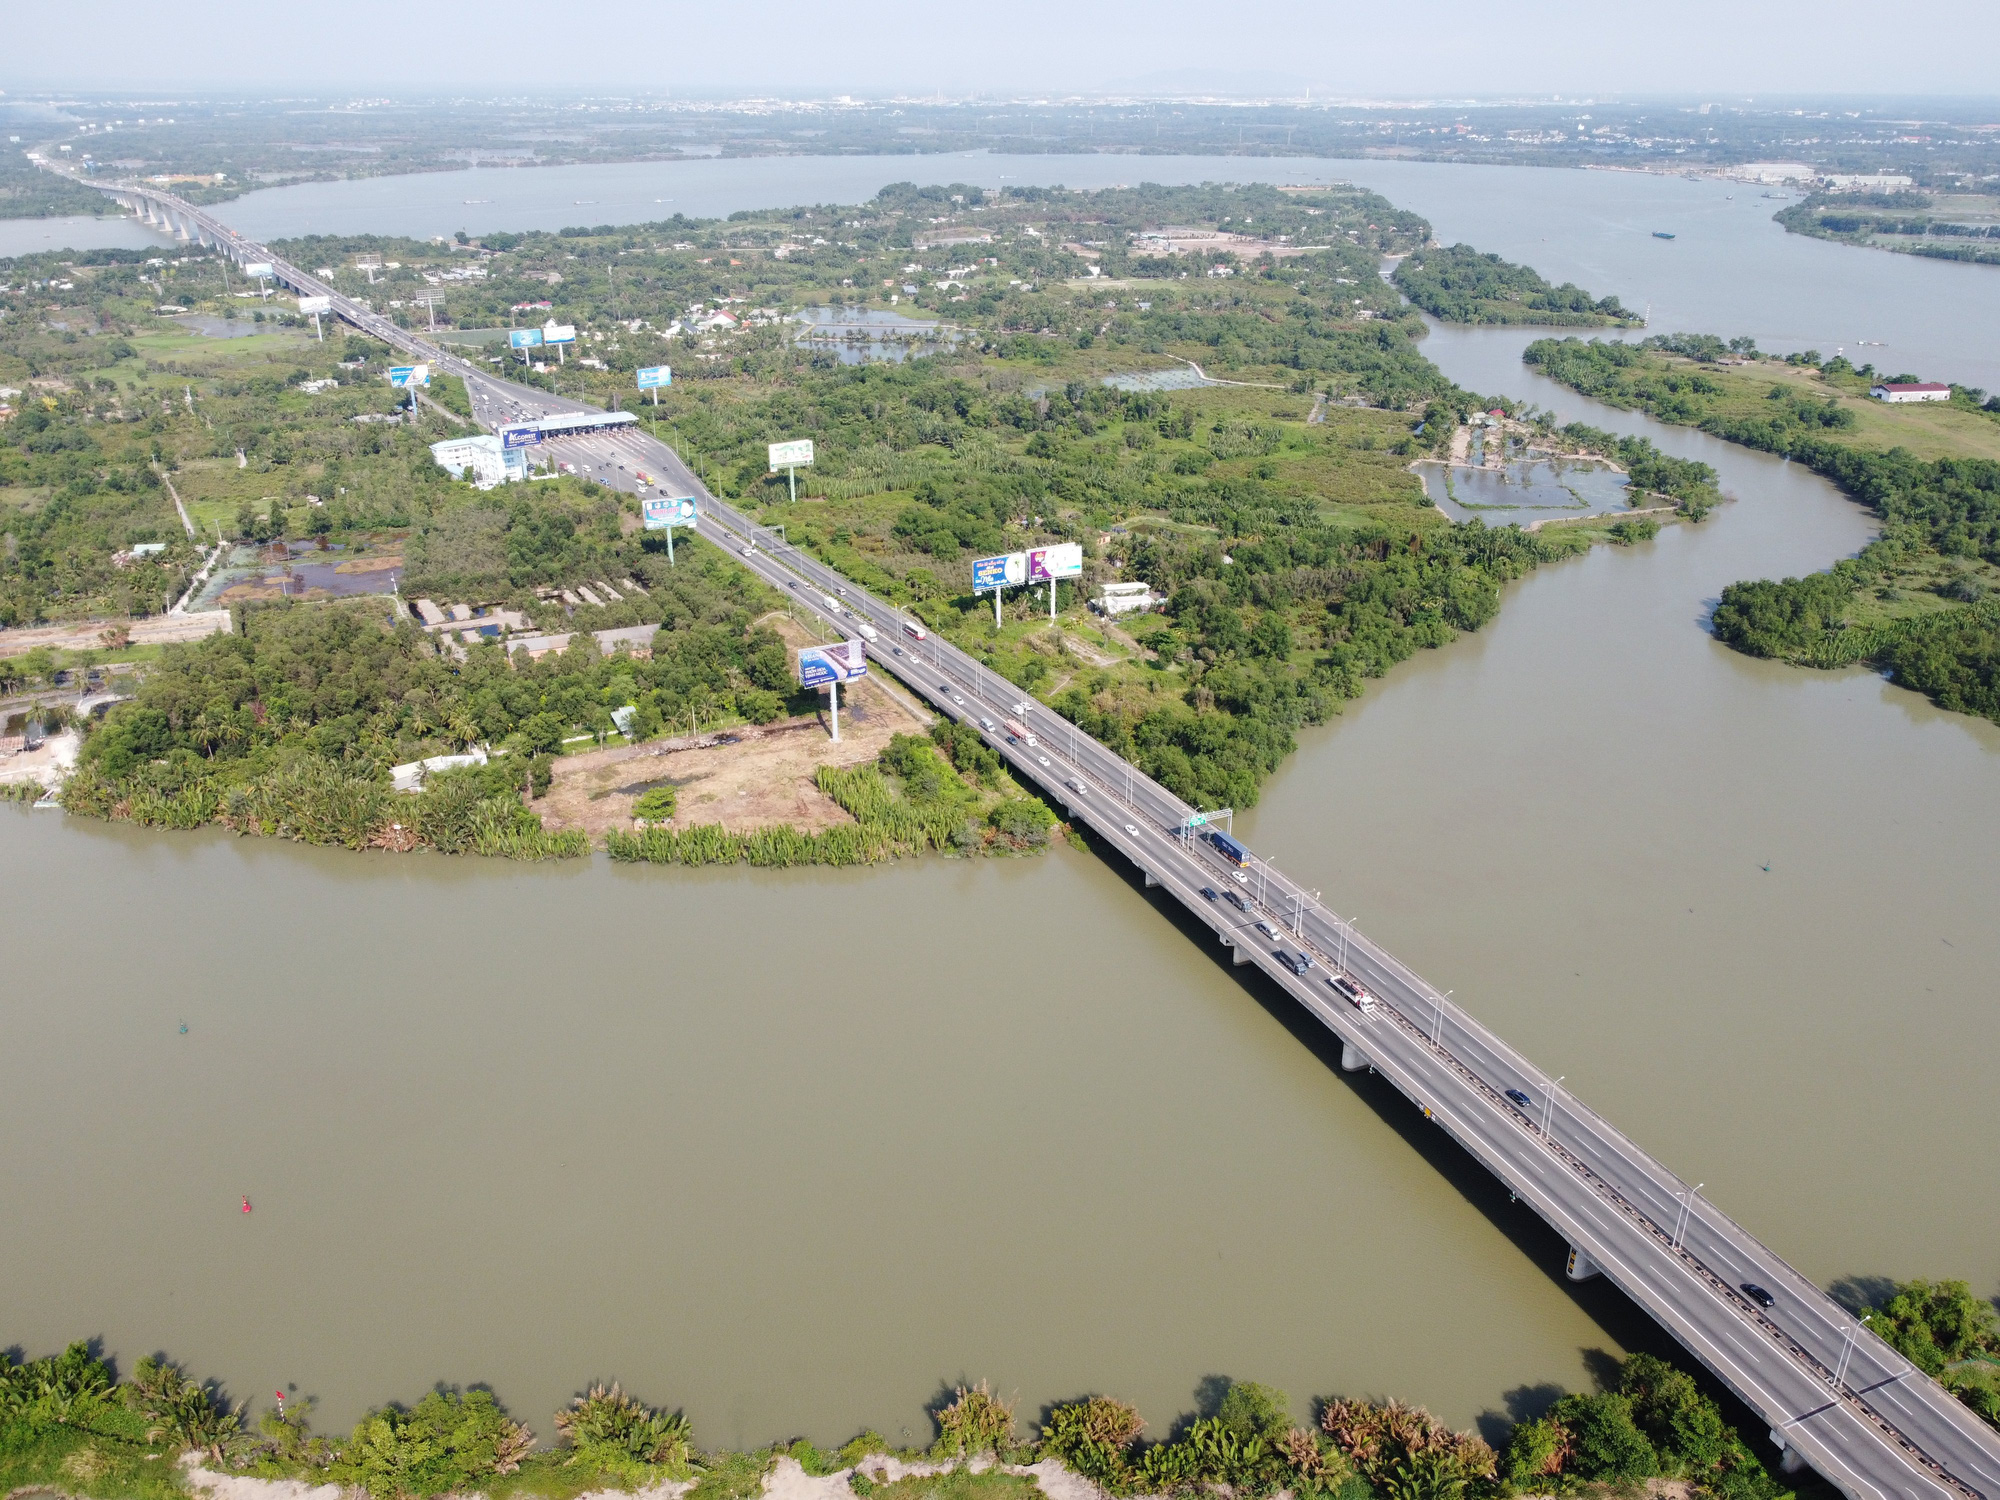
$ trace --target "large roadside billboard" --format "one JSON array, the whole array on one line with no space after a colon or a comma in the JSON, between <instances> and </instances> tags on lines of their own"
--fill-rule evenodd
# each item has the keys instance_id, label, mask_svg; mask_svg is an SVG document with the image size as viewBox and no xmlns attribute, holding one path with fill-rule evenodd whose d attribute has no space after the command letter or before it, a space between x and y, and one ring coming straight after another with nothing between
<instances>
[{"instance_id":1,"label":"large roadside billboard","mask_svg":"<svg viewBox=\"0 0 2000 1500\"><path fill-rule=\"evenodd\" d=\"M250 262L243 266L243 274L254 278L267 279L273 278L275 274L275 269L272 262Z\"/></svg>"},{"instance_id":2,"label":"large roadside billboard","mask_svg":"<svg viewBox=\"0 0 2000 1500\"><path fill-rule=\"evenodd\" d=\"M331 300L329 296L300 296L298 300L298 311L302 315L328 314L331 309Z\"/></svg>"},{"instance_id":3,"label":"large roadside billboard","mask_svg":"<svg viewBox=\"0 0 2000 1500\"><path fill-rule=\"evenodd\" d=\"M692 497L651 496L641 499L641 514L645 529L652 530L664 529L675 526L696 526L696 500Z\"/></svg>"},{"instance_id":4,"label":"large roadside billboard","mask_svg":"<svg viewBox=\"0 0 2000 1500\"><path fill-rule=\"evenodd\" d=\"M768 444L769 470L774 473L781 469L814 465L814 445L812 440L795 440Z\"/></svg>"},{"instance_id":5,"label":"large roadside billboard","mask_svg":"<svg viewBox=\"0 0 2000 1500\"><path fill-rule=\"evenodd\" d=\"M389 369L388 376L392 386L399 388L414 386L428 386L430 379L430 372L428 364L416 364L408 366L394 366Z\"/></svg>"},{"instance_id":6,"label":"large roadside billboard","mask_svg":"<svg viewBox=\"0 0 2000 1500\"><path fill-rule=\"evenodd\" d=\"M856 639L825 646L802 649L799 656L799 674L802 687L822 687L866 676L868 670L864 642Z\"/></svg>"},{"instance_id":7,"label":"large roadside billboard","mask_svg":"<svg viewBox=\"0 0 2000 1500\"><path fill-rule=\"evenodd\" d=\"M973 562L973 586L976 592L1020 584L1027 580L1027 553L1016 552L999 556L977 559Z\"/></svg>"},{"instance_id":8,"label":"large roadside billboard","mask_svg":"<svg viewBox=\"0 0 2000 1500\"><path fill-rule=\"evenodd\" d=\"M574 325L559 325L551 320L540 329L543 345L553 345L574 343L576 339L576 331Z\"/></svg>"},{"instance_id":9,"label":"large roadside billboard","mask_svg":"<svg viewBox=\"0 0 2000 1500\"><path fill-rule=\"evenodd\" d=\"M541 329L520 329L509 331L509 347L520 349L539 347L543 341L543 333Z\"/></svg>"},{"instance_id":10,"label":"large roadside billboard","mask_svg":"<svg viewBox=\"0 0 2000 1500\"><path fill-rule=\"evenodd\" d=\"M543 434L538 426L530 425L504 426L498 431L505 449L515 449L542 444Z\"/></svg>"},{"instance_id":11,"label":"large roadside billboard","mask_svg":"<svg viewBox=\"0 0 2000 1500\"><path fill-rule=\"evenodd\" d=\"M671 371L669 366L662 366L640 368L636 372L637 389L643 390L671 386Z\"/></svg>"},{"instance_id":12,"label":"large roadside billboard","mask_svg":"<svg viewBox=\"0 0 2000 1500\"><path fill-rule=\"evenodd\" d=\"M1046 548L1030 550L1027 554L1027 576L1029 581L1040 582L1081 576L1083 569L1082 546L1076 543L1065 543Z\"/></svg>"}]
</instances>

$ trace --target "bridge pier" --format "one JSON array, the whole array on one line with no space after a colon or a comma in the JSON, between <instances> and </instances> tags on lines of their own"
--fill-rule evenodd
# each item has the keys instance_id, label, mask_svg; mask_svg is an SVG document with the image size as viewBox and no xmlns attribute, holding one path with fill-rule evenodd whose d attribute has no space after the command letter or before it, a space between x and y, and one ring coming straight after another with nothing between
<instances>
[{"instance_id":1,"label":"bridge pier","mask_svg":"<svg viewBox=\"0 0 2000 1500\"><path fill-rule=\"evenodd\" d=\"M1231 937L1224 936L1221 941L1232 949L1232 958L1234 966L1240 966L1250 962L1250 958L1246 950Z\"/></svg>"},{"instance_id":2,"label":"bridge pier","mask_svg":"<svg viewBox=\"0 0 2000 1500\"><path fill-rule=\"evenodd\" d=\"M1801 1453L1789 1443L1786 1437L1776 1430L1770 1430L1769 1436L1774 1445L1780 1450L1780 1470L1787 1474L1795 1474L1808 1467L1807 1461Z\"/></svg>"},{"instance_id":3,"label":"bridge pier","mask_svg":"<svg viewBox=\"0 0 2000 1500\"><path fill-rule=\"evenodd\" d=\"M1573 1281L1581 1282L1602 1274L1601 1270L1585 1251L1575 1246L1571 1246L1566 1267L1566 1276Z\"/></svg>"},{"instance_id":4,"label":"bridge pier","mask_svg":"<svg viewBox=\"0 0 2000 1500\"><path fill-rule=\"evenodd\" d=\"M1149 871L1141 869L1144 879L1144 888L1150 889L1158 886L1162 883Z\"/></svg>"},{"instance_id":5,"label":"bridge pier","mask_svg":"<svg viewBox=\"0 0 2000 1500\"><path fill-rule=\"evenodd\" d=\"M1344 1070L1355 1071L1372 1067L1372 1060L1359 1048L1353 1043L1343 1038L1342 1043L1341 1065Z\"/></svg>"}]
</instances>

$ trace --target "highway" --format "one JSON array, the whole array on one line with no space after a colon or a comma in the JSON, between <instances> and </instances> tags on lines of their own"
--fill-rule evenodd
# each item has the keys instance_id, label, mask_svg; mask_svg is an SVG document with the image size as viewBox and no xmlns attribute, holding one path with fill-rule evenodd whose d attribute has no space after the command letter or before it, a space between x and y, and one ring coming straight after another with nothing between
<instances>
[{"instance_id":1,"label":"highway","mask_svg":"<svg viewBox=\"0 0 2000 1500\"><path fill-rule=\"evenodd\" d=\"M993 728L984 733L1014 772L1157 886L1342 1040L1344 1067L1375 1069L1569 1242L1573 1277L1604 1274L1766 1422L1789 1467L1806 1462L1849 1496L2000 1500L2000 1437L1785 1261L1447 997L1358 932L1313 893L1253 855L1241 869L1188 827L1194 810L1124 760L934 633L915 641L896 610L711 495L669 446L635 428L553 440L545 448L621 490L638 489L634 470L647 469L665 492L698 498L702 531L838 634L859 636L862 621L878 632L867 653L948 716L977 724L1024 717L1039 744L1016 743ZM279 281L306 295L328 295L339 317L410 356L465 379L483 425L592 407L513 384L395 325L236 235L212 215L147 188L90 181L123 200L155 199L241 262L272 261ZM1330 976L1344 968L1377 1000L1364 1011L1335 989ZM1313 960L1302 975L1278 957L1280 950ZM1211 894L1235 890L1244 910ZM1280 934L1274 942L1255 929L1260 920Z\"/></svg>"}]
</instances>

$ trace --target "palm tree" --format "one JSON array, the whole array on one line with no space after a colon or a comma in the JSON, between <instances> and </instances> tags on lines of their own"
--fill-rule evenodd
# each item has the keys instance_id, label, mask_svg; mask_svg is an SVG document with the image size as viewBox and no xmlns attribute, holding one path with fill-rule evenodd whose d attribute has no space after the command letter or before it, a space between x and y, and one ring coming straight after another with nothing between
<instances>
[{"instance_id":1,"label":"palm tree","mask_svg":"<svg viewBox=\"0 0 2000 1500\"><path fill-rule=\"evenodd\" d=\"M209 1388L191 1381L178 1365L149 1356L140 1360L125 1391L127 1402L147 1420L147 1441L173 1441L182 1451L197 1452L219 1463L244 1447L248 1435L242 1430L240 1409L229 1407Z\"/></svg>"}]
</instances>

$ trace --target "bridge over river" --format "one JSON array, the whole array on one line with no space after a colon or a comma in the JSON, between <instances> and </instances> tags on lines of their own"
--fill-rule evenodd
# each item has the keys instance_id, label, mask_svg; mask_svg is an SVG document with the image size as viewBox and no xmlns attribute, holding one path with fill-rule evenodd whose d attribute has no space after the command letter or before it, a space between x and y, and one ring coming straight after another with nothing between
<instances>
[{"instance_id":1,"label":"bridge over river","mask_svg":"<svg viewBox=\"0 0 2000 1500\"><path fill-rule=\"evenodd\" d=\"M1568 1241L1570 1277L1606 1276L1765 1421L1788 1470L1807 1464L1855 1500L2000 1500L2000 1436L1779 1256L1452 1000L1360 934L1314 893L1250 853L1240 864L1193 830L1198 811L936 634L915 642L895 609L714 497L666 443L633 429L558 440L587 452L628 454L628 470L598 470L627 487L637 466L668 477L666 488L698 497L706 530L762 577L843 636L864 622L876 631L868 655L946 715L979 725L1018 779L1054 801L1214 936L1340 1038L1344 1068L1373 1068ZM270 263L276 280L303 295L329 296L335 314L362 331L465 381L483 425L592 408L503 380L399 326L231 230L217 215L145 185L81 179L167 231L214 246L238 264ZM991 727L1024 715L1037 743L1018 742ZM1348 976L1375 999L1364 1009L1332 982Z\"/></svg>"}]
</instances>

